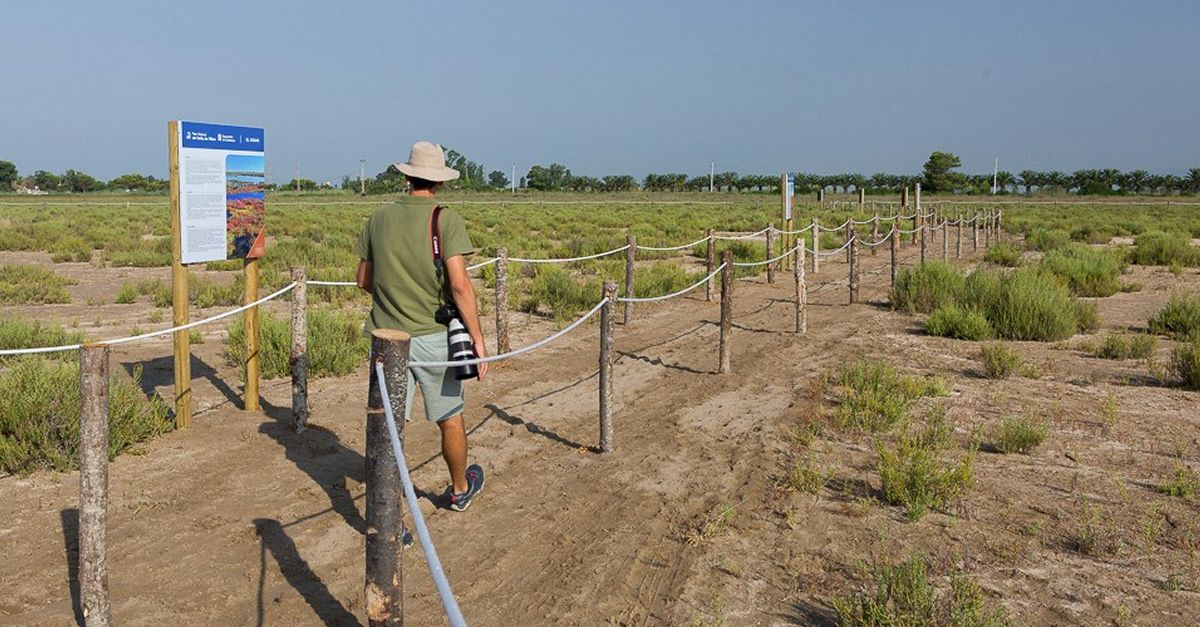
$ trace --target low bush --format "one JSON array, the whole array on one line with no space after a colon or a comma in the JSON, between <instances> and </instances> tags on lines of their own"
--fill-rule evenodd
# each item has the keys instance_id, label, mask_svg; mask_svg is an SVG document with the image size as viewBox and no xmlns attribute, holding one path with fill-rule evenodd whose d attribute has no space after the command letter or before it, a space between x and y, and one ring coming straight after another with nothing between
<instances>
[{"instance_id":1,"label":"low bush","mask_svg":"<svg viewBox=\"0 0 1200 627\"><path fill-rule=\"evenodd\" d=\"M14 361L0 375L0 470L12 473L25 473L41 468L67 470L78 466L80 399L78 363L55 361L37 356L27 356ZM111 379L109 395L109 453L110 459L135 443L149 439L173 428L166 405L159 397L147 398L140 387L140 369L135 371L133 379L118 376Z\"/></svg>"},{"instance_id":2,"label":"low bush","mask_svg":"<svg viewBox=\"0 0 1200 627\"><path fill-rule=\"evenodd\" d=\"M1074 300L1076 320L1076 330L1081 333L1091 333L1097 330L1100 326L1100 322L1098 305L1095 301Z\"/></svg>"},{"instance_id":3,"label":"low bush","mask_svg":"<svg viewBox=\"0 0 1200 627\"><path fill-rule=\"evenodd\" d=\"M885 564L871 570L868 590L845 596L835 596L831 603L837 614L837 624L841 627L1003 627L1010 623L1002 607L990 607L979 585L967 577L955 574L951 576L949 591L939 592L931 583L925 558L918 553L898 564Z\"/></svg>"},{"instance_id":4,"label":"low bush","mask_svg":"<svg viewBox=\"0 0 1200 627\"><path fill-rule=\"evenodd\" d=\"M949 429L942 411L931 411L922 430L905 429L890 447L881 442L877 446L878 458L876 468L881 480L883 497L887 503L904 507L906 515L910 520L918 520L931 509L940 509L963 495L973 482L972 471L974 451L970 451L959 460L950 462L943 457L950 444Z\"/></svg>"},{"instance_id":5,"label":"low bush","mask_svg":"<svg viewBox=\"0 0 1200 627\"><path fill-rule=\"evenodd\" d=\"M1182 385L1189 388L1200 389L1200 335L1178 345L1172 352L1170 364L1170 370Z\"/></svg>"},{"instance_id":6,"label":"low bush","mask_svg":"<svg viewBox=\"0 0 1200 627\"><path fill-rule=\"evenodd\" d=\"M1093 352L1094 356L1105 359L1121 360L1130 359L1145 359L1150 357L1157 351L1158 341L1155 335L1122 333L1107 334Z\"/></svg>"},{"instance_id":7,"label":"low bush","mask_svg":"<svg viewBox=\"0 0 1200 627\"><path fill-rule=\"evenodd\" d=\"M1028 454L1045 440L1049 432L1048 426L1034 412L1030 411L1020 416L1011 416L1004 418L994 433L992 439L992 445L998 451L1005 454L1012 453Z\"/></svg>"},{"instance_id":8,"label":"low bush","mask_svg":"<svg viewBox=\"0 0 1200 627\"><path fill-rule=\"evenodd\" d=\"M985 376L992 379L1007 379L1021 368L1023 361L1018 352L1001 342L981 346L980 357Z\"/></svg>"},{"instance_id":9,"label":"low bush","mask_svg":"<svg viewBox=\"0 0 1200 627\"><path fill-rule=\"evenodd\" d=\"M1149 319L1149 328L1155 333L1174 337L1178 339L1200 336L1200 292L1179 292L1172 295L1166 304Z\"/></svg>"},{"instance_id":10,"label":"low bush","mask_svg":"<svg viewBox=\"0 0 1200 627\"><path fill-rule=\"evenodd\" d=\"M990 324L984 315L975 309L963 307L955 304L942 306L934 311L925 322L925 330L929 335L975 341L984 340L992 337L992 330Z\"/></svg>"},{"instance_id":11,"label":"low bush","mask_svg":"<svg viewBox=\"0 0 1200 627\"><path fill-rule=\"evenodd\" d=\"M1065 231L1061 230L1034 229L1026 236L1025 243L1030 249L1044 252L1048 252L1067 245L1071 240L1071 235Z\"/></svg>"},{"instance_id":12,"label":"low bush","mask_svg":"<svg viewBox=\"0 0 1200 627\"><path fill-rule=\"evenodd\" d=\"M307 323L308 339L308 371L311 378L347 376L368 359L370 345L367 337L362 334L363 320L362 315L337 309L314 308L309 310ZM259 342L260 372L265 379L272 379L290 376L289 362L291 335L290 318L262 311L259 320ZM230 362L238 366L244 379L245 347L244 321L239 315L229 326L225 353Z\"/></svg>"},{"instance_id":13,"label":"low bush","mask_svg":"<svg viewBox=\"0 0 1200 627\"><path fill-rule=\"evenodd\" d=\"M229 283L221 282L201 275L189 277L188 285L189 299L193 304L202 309L217 306L230 306L243 304L244 296L244 287L240 279Z\"/></svg>"},{"instance_id":14,"label":"low bush","mask_svg":"<svg viewBox=\"0 0 1200 627\"><path fill-rule=\"evenodd\" d=\"M891 299L893 307L911 313L929 313L943 306L956 303L961 297L965 282L962 272L954 265L941 261L930 261L913 268L902 269L898 272L896 283L892 290Z\"/></svg>"},{"instance_id":15,"label":"low bush","mask_svg":"<svg viewBox=\"0 0 1200 627\"><path fill-rule=\"evenodd\" d=\"M77 236L66 236L58 240L51 245L49 251L54 262L86 262L92 260L93 248L87 241Z\"/></svg>"},{"instance_id":16,"label":"low bush","mask_svg":"<svg viewBox=\"0 0 1200 627\"><path fill-rule=\"evenodd\" d=\"M1085 244L1073 244L1056 249L1046 254L1040 264L1041 268L1063 280L1072 293L1078 296L1095 297L1106 297L1116 293L1122 288L1119 279L1125 268L1125 262L1113 252L1091 248Z\"/></svg>"},{"instance_id":17,"label":"low bush","mask_svg":"<svg viewBox=\"0 0 1200 627\"><path fill-rule=\"evenodd\" d=\"M117 304L130 304L135 302L140 295L136 284L127 282L122 285L115 297L114 302Z\"/></svg>"},{"instance_id":18,"label":"low bush","mask_svg":"<svg viewBox=\"0 0 1200 627\"><path fill-rule=\"evenodd\" d=\"M39 321L16 318L0 319L0 349L19 349L78 344L85 341L84 334L76 331L67 331L60 326ZM65 351L56 353L47 353L48 358L65 359L77 359L77 351ZM13 358L0 357L0 361Z\"/></svg>"},{"instance_id":19,"label":"low bush","mask_svg":"<svg viewBox=\"0 0 1200 627\"><path fill-rule=\"evenodd\" d=\"M1066 339L1074 335L1080 326L1080 310L1072 299L1067 289L1051 275L1031 269L1025 269L1003 276L1000 281L1001 296L990 303L986 313L998 337L1017 340L1055 341Z\"/></svg>"},{"instance_id":20,"label":"low bush","mask_svg":"<svg viewBox=\"0 0 1200 627\"><path fill-rule=\"evenodd\" d=\"M1188 499L1200 495L1200 473L1177 461L1172 478L1166 482L1158 486L1158 492L1168 495Z\"/></svg>"},{"instance_id":21,"label":"low bush","mask_svg":"<svg viewBox=\"0 0 1200 627\"><path fill-rule=\"evenodd\" d=\"M924 378L903 374L895 367L883 362L860 360L843 366L833 379L837 404L834 419L839 426L862 429L874 432L885 431L908 420L910 407L920 398L949 395L949 388L944 380L937 378Z\"/></svg>"},{"instance_id":22,"label":"low bush","mask_svg":"<svg viewBox=\"0 0 1200 627\"><path fill-rule=\"evenodd\" d=\"M1149 231L1138 235L1135 240L1135 245L1128 255L1133 263L1140 265L1181 266L1200 266L1200 249L1192 246L1190 234L1182 232Z\"/></svg>"},{"instance_id":23,"label":"low bush","mask_svg":"<svg viewBox=\"0 0 1200 627\"><path fill-rule=\"evenodd\" d=\"M49 304L60 304L69 303L71 299L66 287L75 284L73 280L60 276L46 268L34 265L22 264L0 264L0 305Z\"/></svg>"},{"instance_id":24,"label":"low bush","mask_svg":"<svg viewBox=\"0 0 1200 627\"><path fill-rule=\"evenodd\" d=\"M1014 244L1009 242L1001 242L992 245L987 250L984 256L985 261L998 265L1008 267L1015 267L1021 265L1022 259L1022 252L1020 248Z\"/></svg>"},{"instance_id":25,"label":"low bush","mask_svg":"<svg viewBox=\"0 0 1200 627\"><path fill-rule=\"evenodd\" d=\"M579 280L567 270L553 265L546 264L537 267L531 285L519 306L522 311L534 313L545 307L558 322L573 320L598 302L601 297L601 281L595 278L588 280Z\"/></svg>"}]
</instances>

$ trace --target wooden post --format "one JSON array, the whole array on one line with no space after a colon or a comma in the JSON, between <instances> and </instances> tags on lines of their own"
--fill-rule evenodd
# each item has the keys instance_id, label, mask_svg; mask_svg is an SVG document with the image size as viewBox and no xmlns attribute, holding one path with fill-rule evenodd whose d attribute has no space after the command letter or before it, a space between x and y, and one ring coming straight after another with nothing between
<instances>
[{"instance_id":1,"label":"wooden post","mask_svg":"<svg viewBox=\"0 0 1200 627\"><path fill-rule=\"evenodd\" d=\"M984 229L985 249L991 247L992 243L991 216L990 210L985 212L984 225Z\"/></svg>"},{"instance_id":2,"label":"wooden post","mask_svg":"<svg viewBox=\"0 0 1200 627\"><path fill-rule=\"evenodd\" d=\"M854 236L855 230L853 215L847 218L845 226L845 242L848 244ZM845 259L848 264L850 261L850 251L848 245L845 251Z\"/></svg>"},{"instance_id":3,"label":"wooden post","mask_svg":"<svg viewBox=\"0 0 1200 627\"><path fill-rule=\"evenodd\" d=\"M497 260L495 268L495 305L497 346L496 351L498 355L511 351L509 336L509 307L508 284L508 249L503 247L497 250Z\"/></svg>"},{"instance_id":4,"label":"wooden post","mask_svg":"<svg viewBox=\"0 0 1200 627\"><path fill-rule=\"evenodd\" d=\"M255 306L245 311L243 315L246 360L245 367L244 407L245 411L258 411L260 407L259 402L259 307ZM244 281L245 295L244 305L258 300L259 260L247 258L244 263Z\"/></svg>"},{"instance_id":5,"label":"wooden post","mask_svg":"<svg viewBox=\"0 0 1200 627\"><path fill-rule=\"evenodd\" d=\"M713 296L715 279L711 276L715 268L715 242L714 231L710 227L707 231L706 260L706 272L710 277L706 284L706 301L712 302Z\"/></svg>"},{"instance_id":6,"label":"wooden post","mask_svg":"<svg viewBox=\"0 0 1200 627\"><path fill-rule=\"evenodd\" d=\"M889 236L890 260L890 267L891 285L895 286L897 278L898 255L901 236L898 228L894 228Z\"/></svg>"},{"instance_id":7,"label":"wooden post","mask_svg":"<svg viewBox=\"0 0 1200 627\"><path fill-rule=\"evenodd\" d=\"M948 234L948 223L944 216L940 219L941 228L940 226L941 233L942 255L943 262L949 260Z\"/></svg>"},{"instance_id":8,"label":"wooden post","mask_svg":"<svg viewBox=\"0 0 1200 627\"><path fill-rule=\"evenodd\" d=\"M771 259L774 255L774 239L773 235L774 231L773 223L768 225L766 233L766 260ZM775 263L766 263L766 268L767 284L775 283Z\"/></svg>"},{"instance_id":9,"label":"wooden post","mask_svg":"<svg viewBox=\"0 0 1200 627\"><path fill-rule=\"evenodd\" d=\"M996 212L995 221L995 225L997 241L1001 241L1002 237L1002 209L997 208Z\"/></svg>"},{"instance_id":10,"label":"wooden post","mask_svg":"<svg viewBox=\"0 0 1200 627\"><path fill-rule=\"evenodd\" d=\"M848 249L849 257L849 303L853 304L858 302L859 292L859 243L857 232L853 231L851 233Z\"/></svg>"},{"instance_id":11,"label":"wooden post","mask_svg":"<svg viewBox=\"0 0 1200 627\"><path fill-rule=\"evenodd\" d=\"M187 324L189 316L188 289L188 269L182 263L179 168L179 150L180 134L178 121L170 121L168 125L172 253L172 315L173 327ZM192 393L190 385L190 351L188 331L176 331L173 338L174 405L176 428L185 428L190 424Z\"/></svg>"},{"instance_id":12,"label":"wooden post","mask_svg":"<svg viewBox=\"0 0 1200 627\"><path fill-rule=\"evenodd\" d=\"M924 216L922 215L921 194L920 182L914 184L914 207L913 230L917 229L923 225L924 221ZM912 235L914 244L917 243L918 233L914 232ZM921 260L924 261L923 255Z\"/></svg>"},{"instance_id":13,"label":"wooden post","mask_svg":"<svg viewBox=\"0 0 1200 627\"><path fill-rule=\"evenodd\" d=\"M922 265L926 262L927 246L927 239L928 225L923 220L922 223L917 227L919 236L920 251L919 260Z\"/></svg>"},{"instance_id":14,"label":"wooden post","mask_svg":"<svg viewBox=\"0 0 1200 627\"><path fill-rule=\"evenodd\" d=\"M814 275L819 272L820 264L820 228L817 217L814 217L812 221L812 227L811 232L813 243L812 271Z\"/></svg>"},{"instance_id":15,"label":"wooden post","mask_svg":"<svg viewBox=\"0 0 1200 627\"><path fill-rule=\"evenodd\" d=\"M308 400L307 314L306 272L303 267L292 267L291 272L291 280L297 284L291 295L291 346L289 360L292 388L292 409L293 427L296 433L304 432L310 414Z\"/></svg>"},{"instance_id":16,"label":"wooden post","mask_svg":"<svg viewBox=\"0 0 1200 627\"><path fill-rule=\"evenodd\" d=\"M977 210L972 221L973 251L977 251L979 247L979 231L980 215Z\"/></svg>"},{"instance_id":17,"label":"wooden post","mask_svg":"<svg viewBox=\"0 0 1200 627\"><path fill-rule=\"evenodd\" d=\"M864 212L865 202L865 188L861 188L857 190L858 194L858 210L860 214Z\"/></svg>"},{"instance_id":18,"label":"wooden post","mask_svg":"<svg viewBox=\"0 0 1200 627\"><path fill-rule=\"evenodd\" d=\"M403 490L396 458L392 449L383 407L383 400L374 364L382 361L391 405L402 444L406 402L410 335L400 330L378 329L372 332L372 357L370 361L365 454L366 501L365 506L366 531L365 546L366 561L365 600L368 622L371 627L403 626L403 570L401 557L403 526Z\"/></svg>"},{"instance_id":19,"label":"wooden post","mask_svg":"<svg viewBox=\"0 0 1200 627\"><path fill-rule=\"evenodd\" d=\"M731 372L730 345L732 326L733 260L731 251L727 250L722 253L721 291L720 314L719 358L718 373L725 374Z\"/></svg>"},{"instance_id":20,"label":"wooden post","mask_svg":"<svg viewBox=\"0 0 1200 627\"><path fill-rule=\"evenodd\" d=\"M614 363L614 341L613 336L617 287L615 282L604 282L603 287L603 297L608 299L601 310L600 333L599 381L600 393L599 405L600 411L599 440L599 450L603 453L613 452L613 436L612 413L613 387L612 370Z\"/></svg>"},{"instance_id":21,"label":"wooden post","mask_svg":"<svg viewBox=\"0 0 1200 627\"><path fill-rule=\"evenodd\" d=\"M805 259L805 248L801 245L796 251L793 272L795 287L795 333L800 334L806 333L807 325L807 293L804 263Z\"/></svg>"},{"instance_id":22,"label":"wooden post","mask_svg":"<svg viewBox=\"0 0 1200 627\"><path fill-rule=\"evenodd\" d=\"M107 571L107 515L108 493L109 411L109 347L102 344L88 344L80 349L80 391L81 397L79 462L80 466L80 500L78 529L79 539L78 576L80 587L80 603L87 627L111 625L111 615Z\"/></svg>"},{"instance_id":23,"label":"wooden post","mask_svg":"<svg viewBox=\"0 0 1200 627\"><path fill-rule=\"evenodd\" d=\"M626 298L630 298L634 297L634 267L636 247L636 237L631 234L627 236L627 242L625 274L625 294ZM623 320L623 324L628 325L632 317L632 309L633 303L627 299L624 303Z\"/></svg>"},{"instance_id":24,"label":"wooden post","mask_svg":"<svg viewBox=\"0 0 1200 627\"><path fill-rule=\"evenodd\" d=\"M956 259L960 259L962 257L963 223L963 215L960 210L957 214L957 223L956 228L957 232L956 239L956 251L955 255Z\"/></svg>"},{"instance_id":25,"label":"wooden post","mask_svg":"<svg viewBox=\"0 0 1200 627\"><path fill-rule=\"evenodd\" d=\"M902 190L900 204L899 214L903 215L908 206L909 202L909 188L906 184Z\"/></svg>"},{"instance_id":26,"label":"wooden post","mask_svg":"<svg viewBox=\"0 0 1200 627\"><path fill-rule=\"evenodd\" d=\"M875 210L872 222L871 238L873 242L879 242L881 230L880 217L878 210ZM870 247L870 254L873 256L877 255L878 244L877 244Z\"/></svg>"}]
</instances>

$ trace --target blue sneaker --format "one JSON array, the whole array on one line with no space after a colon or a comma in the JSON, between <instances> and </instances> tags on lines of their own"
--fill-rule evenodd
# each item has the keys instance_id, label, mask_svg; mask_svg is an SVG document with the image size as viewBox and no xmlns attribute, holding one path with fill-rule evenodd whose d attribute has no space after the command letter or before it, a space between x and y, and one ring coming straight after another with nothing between
<instances>
[{"instance_id":1,"label":"blue sneaker","mask_svg":"<svg viewBox=\"0 0 1200 627\"><path fill-rule=\"evenodd\" d=\"M481 492L484 486L485 479L482 467L476 464L471 464L466 470L466 477L468 484L468 488L466 492L459 494L453 493L453 486L449 487L450 499L450 509L461 512L466 510L469 506L473 498Z\"/></svg>"}]
</instances>

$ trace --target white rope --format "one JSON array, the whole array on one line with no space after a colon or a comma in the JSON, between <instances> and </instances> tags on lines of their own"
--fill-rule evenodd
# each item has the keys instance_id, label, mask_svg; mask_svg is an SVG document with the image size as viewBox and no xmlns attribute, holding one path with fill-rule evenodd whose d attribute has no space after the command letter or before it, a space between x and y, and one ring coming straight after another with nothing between
<instances>
[{"instance_id":1,"label":"white rope","mask_svg":"<svg viewBox=\"0 0 1200 627\"><path fill-rule=\"evenodd\" d=\"M628 244L619 248L604 252L585 256L570 258L546 258L538 259L510 257L509 262L534 263L569 263L594 259L628 250L629 246Z\"/></svg>"},{"instance_id":2,"label":"white rope","mask_svg":"<svg viewBox=\"0 0 1200 627\"><path fill-rule=\"evenodd\" d=\"M498 261L498 258L491 258L480 263L469 266L467 268L468 271L479 269L494 263Z\"/></svg>"},{"instance_id":3,"label":"white rope","mask_svg":"<svg viewBox=\"0 0 1200 627\"><path fill-rule=\"evenodd\" d=\"M410 362L410 367L425 368L447 368L468 365L475 365L503 360L533 351L544 346L568 333L589 319L607 303L608 299L604 298L588 312L571 324L558 332L546 338L528 346L505 353L489 357L458 361Z\"/></svg>"},{"instance_id":4,"label":"white rope","mask_svg":"<svg viewBox=\"0 0 1200 627\"><path fill-rule=\"evenodd\" d=\"M325 286L357 286L357 283L352 281L329 281L311 280L307 280L306 284L310 285Z\"/></svg>"},{"instance_id":5,"label":"white rope","mask_svg":"<svg viewBox=\"0 0 1200 627\"><path fill-rule=\"evenodd\" d=\"M829 232L838 231L844 229L851 220L847 219L847 221L838 226L834 227L825 227L818 224L817 228L823 231Z\"/></svg>"},{"instance_id":6,"label":"white rope","mask_svg":"<svg viewBox=\"0 0 1200 627\"><path fill-rule=\"evenodd\" d=\"M232 310L186 324L138 335L100 341L91 344L99 344L114 345L137 341L186 330L225 318L242 312L278 297L296 287L297 283L294 282L267 296ZM27 354L60 352L79 349L83 344L66 345L23 349L12 349L0 350L0 356Z\"/></svg>"},{"instance_id":7,"label":"white rope","mask_svg":"<svg viewBox=\"0 0 1200 627\"><path fill-rule=\"evenodd\" d=\"M702 285L714 277L724 269L725 264L723 263L711 273L692 285L676 292L662 296L652 297L641 297L643 298L634 297L618 298L617 302L638 302L636 303L663 301L682 295Z\"/></svg>"},{"instance_id":8,"label":"white rope","mask_svg":"<svg viewBox=\"0 0 1200 627\"><path fill-rule=\"evenodd\" d=\"M760 236L766 233L772 227L768 227L756 232L733 236L721 236L713 235L714 239L723 240L737 240L748 239Z\"/></svg>"},{"instance_id":9,"label":"white rope","mask_svg":"<svg viewBox=\"0 0 1200 627\"><path fill-rule=\"evenodd\" d=\"M909 230L902 230L904 229L897 230L898 233L903 234L911 234L916 233L921 230L922 230L922 227L917 227L917 228Z\"/></svg>"},{"instance_id":10,"label":"white rope","mask_svg":"<svg viewBox=\"0 0 1200 627\"><path fill-rule=\"evenodd\" d=\"M811 223L810 225L802 229L796 230L787 230L775 229L776 233L787 235L793 235L802 234L809 231L814 227Z\"/></svg>"},{"instance_id":11,"label":"white rope","mask_svg":"<svg viewBox=\"0 0 1200 627\"><path fill-rule=\"evenodd\" d=\"M858 220L853 220L851 217L851 221L856 225L865 225L874 223L874 218L870 218L865 220L860 221Z\"/></svg>"},{"instance_id":12,"label":"white rope","mask_svg":"<svg viewBox=\"0 0 1200 627\"><path fill-rule=\"evenodd\" d=\"M687 249L708 241L709 237L708 236L691 243L677 246L665 247L655 247L638 245L637 250L658 251L662 252L682 250Z\"/></svg>"},{"instance_id":13,"label":"white rope","mask_svg":"<svg viewBox=\"0 0 1200 627\"><path fill-rule=\"evenodd\" d=\"M454 627L466 627L466 622L454 596L433 544L417 499L400 441L385 378L382 360L375 363L375 373L378 380L384 413L392 448L402 481L405 498L417 532L427 564L450 623Z\"/></svg>"},{"instance_id":14,"label":"white rope","mask_svg":"<svg viewBox=\"0 0 1200 627\"><path fill-rule=\"evenodd\" d=\"M875 242L863 242L863 245L869 248L872 248L888 241L896 229L893 227L883 238Z\"/></svg>"},{"instance_id":15,"label":"white rope","mask_svg":"<svg viewBox=\"0 0 1200 627\"><path fill-rule=\"evenodd\" d=\"M825 251L816 252L810 250L811 254L823 255L821 256L831 255L842 251L849 247L852 241L848 240L842 246L836 249Z\"/></svg>"},{"instance_id":16,"label":"white rope","mask_svg":"<svg viewBox=\"0 0 1200 627\"><path fill-rule=\"evenodd\" d=\"M732 265L736 267L750 267L766 265L776 262L792 254L800 248L801 244L798 245L776 257L762 261L756 262L733 262Z\"/></svg>"}]
</instances>

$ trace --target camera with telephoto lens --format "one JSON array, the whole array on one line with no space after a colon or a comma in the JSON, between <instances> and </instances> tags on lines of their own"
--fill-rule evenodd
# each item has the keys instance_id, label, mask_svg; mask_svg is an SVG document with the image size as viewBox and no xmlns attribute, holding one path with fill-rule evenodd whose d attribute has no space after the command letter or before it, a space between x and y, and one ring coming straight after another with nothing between
<instances>
[{"instance_id":1,"label":"camera with telephoto lens","mask_svg":"<svg viewBox=\"0 0 1200 627\"><path fill-rule=\"evenodd\" d=\"M461 321L460 315L456 307L450 304L444 304L435 311L435 320L440 324L448 324L449 361L468 361L475 358L475 350L470 336ZM478 377L478 370L476 364L463 364L452 368L455 378L459 381Z\"/></svg>"}]
</instances>

